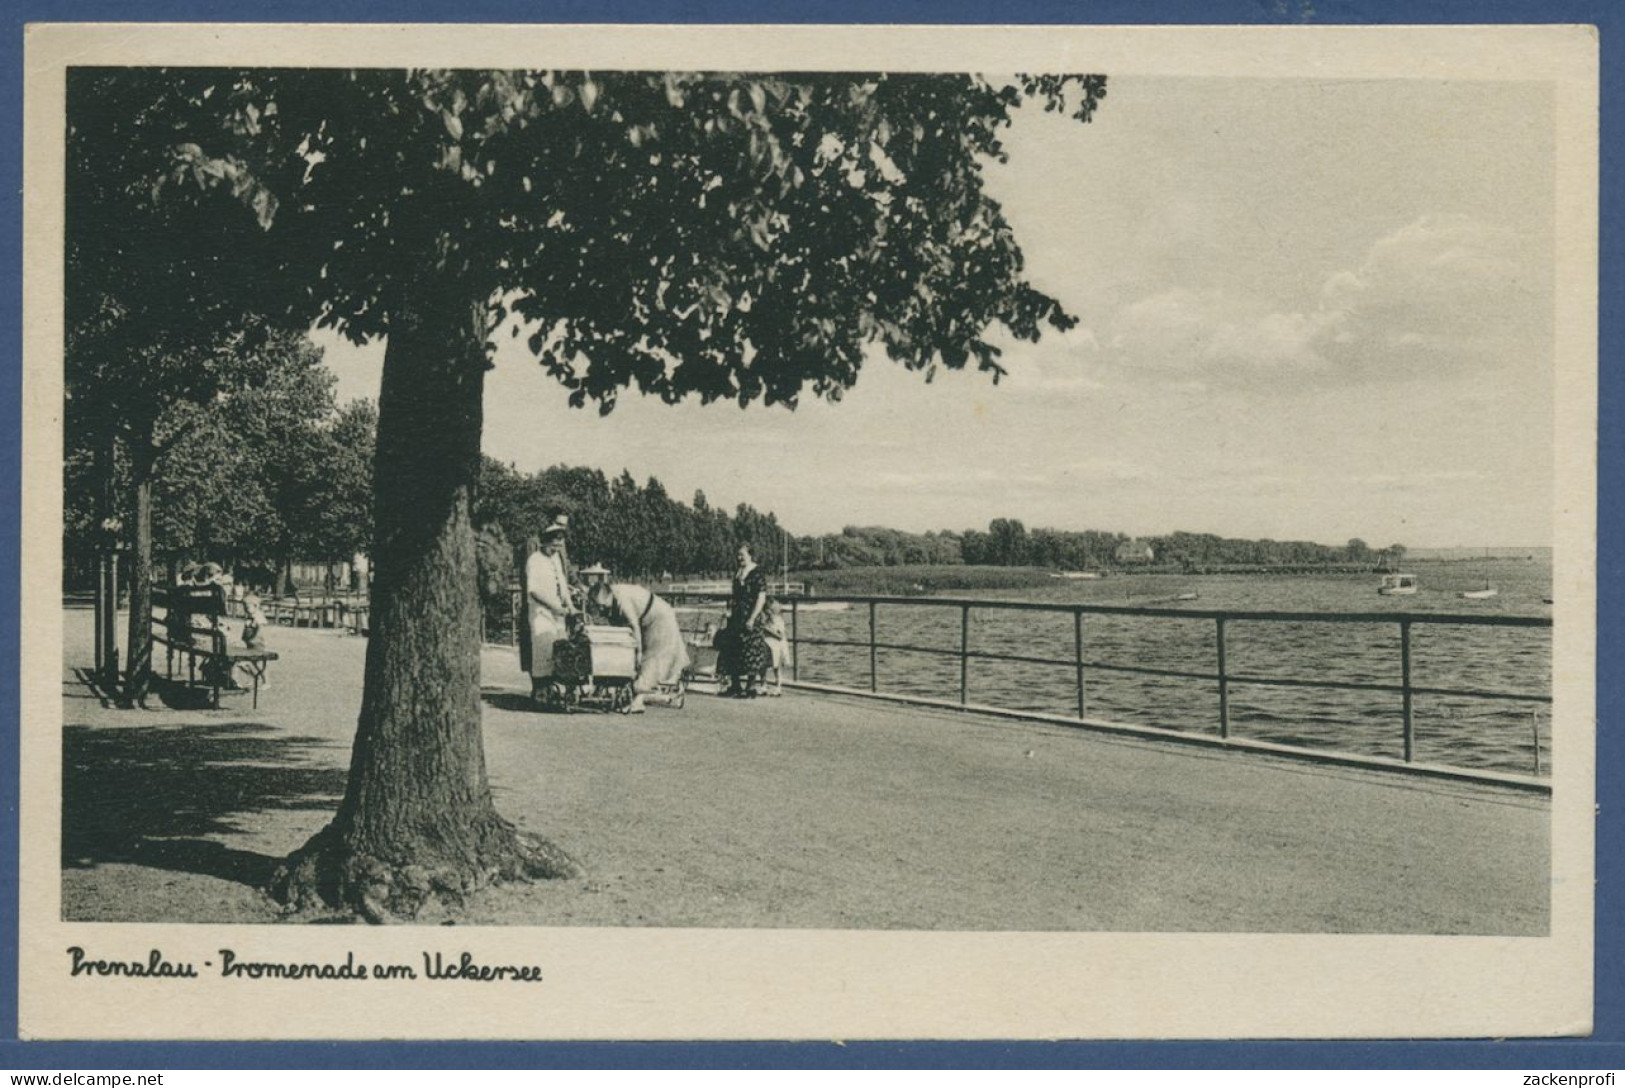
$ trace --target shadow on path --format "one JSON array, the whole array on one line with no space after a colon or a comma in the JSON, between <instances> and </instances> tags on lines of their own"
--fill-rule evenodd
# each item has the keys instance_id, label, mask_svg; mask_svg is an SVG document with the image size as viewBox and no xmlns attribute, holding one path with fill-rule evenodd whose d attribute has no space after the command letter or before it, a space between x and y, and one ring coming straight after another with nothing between
<instances>
[{"instance_id":1,"label":"shadow on path","mask_svg":"<svg viewBox=\"0 0 1625 1088\"><path fill-rule=\"evenodd\" d=\"M148 706L155 710L213 710L213 692L200 681L188 681L184 676L168 677L161 671L151 677L148 694ZM89 668L74 668L63 684L63 699L97 700L105 709L124 704L122 693L108 688ZM222 694L223 699L248 698L248 692L240 688L226 688Z\"/></svg>"},{"instance_id":2,"label":"shadow on path","mask_svg":"<svg viewBox=\"0 0 1625 1088\"><path fill-rule=\"evenodd\" d=\"M281 858L231 848L211 838L238 833L237 819L276 810L335 810L342 794L347 773L341 768L317 766L304 761L304 748L325 743L314 738L288 737L262 724L234 722L121 728L65 727L63 738L63 810L62 865L65 870L124 863L209 876L254 886L264 885Z\"/></svg>"},{"instance_id":3,"label":"shadow on path","mask_svg":"<svg viewBox=\"0 0 1625 1088\"><path fill-rule=\"evenodd\" d=\"M90 700L99 702L102 707L109 708L116 702L116 693L104 689L101 682L90 669L77 668L64 680L62 693L65 700L72 699Z\"/></svg>"},{"instance_id":4,"label":"shadow on path","mask_svg":"<svg viewBox=\"0 0 1625 1088\"><path fill-rule=\"evenodd\" d=\"M548 713L540 709L527 693L497 688L487 687L482 689L481 698L484 704L493 708L505 711L528 714L540 717L548 717Z\"/></svg>"}]
</instances>

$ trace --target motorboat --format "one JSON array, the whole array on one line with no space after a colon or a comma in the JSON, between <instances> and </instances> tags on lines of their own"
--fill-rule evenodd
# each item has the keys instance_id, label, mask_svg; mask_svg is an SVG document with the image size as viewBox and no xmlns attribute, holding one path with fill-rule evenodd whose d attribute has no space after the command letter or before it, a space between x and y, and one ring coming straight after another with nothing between
<instances>
[{"instance_id":1,"label":"motorboat","mask_svg":"<svg viewBox=\"0 0 1625 1088\"><path fill-rule=\"evenodd\" d=\"M1186 602L1199 600L1199 592L1191 591L1169 596L1145 599L1134 601L1135 605L1143 607L1160 605L1179 602Z\"/></svg>"},{"instance_id":2,"label":"motorboat","mask_svg":"<svg viewBox=\"0 0 1625 1088\"><path fill-rule=\"evenodd\" d=\"M1391 573L1383 576L1377 591L1379 595L1388 596L1413 595L1418 594L1420 587L1416 575L1403 573Z\"/></svg>"}]
</instances>

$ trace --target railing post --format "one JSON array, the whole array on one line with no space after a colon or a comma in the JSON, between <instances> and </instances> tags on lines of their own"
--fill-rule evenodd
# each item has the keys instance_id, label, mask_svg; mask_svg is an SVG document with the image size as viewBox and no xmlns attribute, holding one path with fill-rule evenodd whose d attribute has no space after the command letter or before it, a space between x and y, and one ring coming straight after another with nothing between
<instances>
[{"instance_id":1,"label":"railing post","mask_svg":"<svg viewBox=\"0 0 1625 1088\"><path fill-rule=\"evenodd\" d=\"M1230 732L1230 721L1228 699L1228 680L1226 658L1226 619L1218 616L1216 623L1217 668L1219 688L1219 717L1220 735L1222 739L1228 739Z\"/></svg>"},{"instance_id":2,"label":"railing post","mask_svg":"<svg viewBox=\"0 0 1625 1088\"><path fill-rule=\"evenodd\" d=\"M799 681L799 647L798 624L798 605L796 597L791 597L791 628L790 632L791 666L792 682Z\"/></svg>"},{"instance_id":3,"label":"railing post","mask_svg":"<svg viewBox=\"0 0 1625 1088\"><path fill-rule=\"evenodd\" d=\"M960 673L960 702L962 706L968 704L968 644L970 605L961 605Z\"/></svg>"},{"instance_id":4,"label":"railing post","mask_svg":"<svg viewBox=\"0 0 1625 1088\"><path fill-rule=\"evenodd\" d=\"M1407 620L1400 620L1402 667L1403 732L1403 758L1406 763L1413 762L1415 741L1414 730L1412 682L1411 622Z\"/></svg>"},{"instance_id":5,"label":"railing post","mask_svg":"<svg viewBox=\"0 0 1625 1088\"><path fill-rule=\"evenodd\" d=\"M876 617L877 603L871 599L869 603L869 642L870 688L871 692L876 692L878 687L877 621Z\"/></svg>"},{"instance_id":6,"label":"railing post","mask_svg":"<svg viewBox=\"0 0 1625 1088\"><path fill-rule=\"evenodd\" d=\"M1539 715L1538 711L1530 711L1533 746L1534 774L1539 777L1541 766L1541 757Z\"/></svg>"},{"instance_id":7,"label":"railing post","mask_svg":"<svg viewBox=\"0 0 1625 1088\"><path fill-rule=\"evenodd\" d=\"M1079 719L1086 718L1086 701L1084 667L1083 612L1077 608L1074 612L1074 630L1077 702L1077 711Z\"/></svg>"}]
</instances>

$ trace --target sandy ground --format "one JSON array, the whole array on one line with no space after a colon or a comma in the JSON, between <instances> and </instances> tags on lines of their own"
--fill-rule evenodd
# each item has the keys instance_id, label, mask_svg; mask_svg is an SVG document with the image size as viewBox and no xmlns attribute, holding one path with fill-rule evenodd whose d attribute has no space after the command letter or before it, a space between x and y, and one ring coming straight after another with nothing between
<instances>
[{"instance_id":1,"label":"sandy ground","mask_svg":"<svg viewBox=\"0 0 1625 1088\"><path fill-rule=\"evenodd\" d=\"M1375 772L1106 736L1076 730L807 693L738 703L695 694L683 711L655 709L641 716L532 713L519 694L528 687L511 650L486 650L484 733L497 807L523 828L551 838L585 866L582 879L493 889L469 904L465 921L482 924L918 929L1544 934L1548 929L1549 807L1544 800L1494 788L1421 781ZM73 670L91 659L91 613L69 610L64 674L63 906L69 920L274 923L276 907L256 890L280 858L325 825L342 792L362 679L364 641L335 632L276 628L272 645L281 655L257 712L240 696L220 710L121 711L104 707Z\"/></svg>"}]
</instances>

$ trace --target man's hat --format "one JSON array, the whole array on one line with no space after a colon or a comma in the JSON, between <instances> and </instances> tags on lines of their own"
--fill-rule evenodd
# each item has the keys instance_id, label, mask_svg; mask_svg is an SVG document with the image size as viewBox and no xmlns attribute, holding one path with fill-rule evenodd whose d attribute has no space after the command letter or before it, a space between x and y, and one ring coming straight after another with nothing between
<instances>
[{"instance_id":1,"label":"man's hat","mask_svg":"<svg viewBox=\"0 0 1625 1088\"><path fill-rule=\"evenodd\" d=\"M568 516L560 515L544 528L540 534L542 538L567 536L568 530Z\"/></svg>"}]
</instances>

